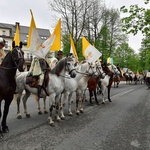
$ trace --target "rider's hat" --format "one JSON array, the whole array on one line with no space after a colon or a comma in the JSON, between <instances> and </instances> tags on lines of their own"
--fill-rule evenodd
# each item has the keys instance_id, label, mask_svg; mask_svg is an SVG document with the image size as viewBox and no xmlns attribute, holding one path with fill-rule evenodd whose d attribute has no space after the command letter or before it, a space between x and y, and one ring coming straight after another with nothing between
<instances>
[{"instance_id":1,"label":"rider's hat","mask_svg":"<svg viewBox=\"0 0 150 150\"><path fill-rule=\"evenodd\" d=\"M5 45L5 41L1 36L0 38L0 44L1 44Z\"/></svg>"},{"instance_id":2,"label":"rider's hat","mask_svg":"<svg viewBox=\"0 0 150 150\"><path fill-rule=\"evenodd\" d=\"M60 49L57 54L58 55L63 55L63 53Z\"/></svg>"}]
</instances>

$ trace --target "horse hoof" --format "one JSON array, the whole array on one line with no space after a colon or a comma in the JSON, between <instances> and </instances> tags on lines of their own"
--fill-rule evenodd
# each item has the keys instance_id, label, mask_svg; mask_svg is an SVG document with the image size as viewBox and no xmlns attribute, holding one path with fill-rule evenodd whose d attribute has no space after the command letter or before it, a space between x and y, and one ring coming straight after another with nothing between
<instances>
[{"instance_id":1,"label":"horse hoof","mask_svg":"<svg viewBox=\"0 0 150 150\"><path fill-rule=\"evenodd\" d=\"M42 112L40 111L37 113L40 115L42 115Z\"/></svg>"},{"instance_id":2,"label":"horse hoof","mask_svg":"<svg viewBox=\"0 0 150 150\"><path fill-rule=\"evenodd\" d=\"M94 106L94 104L92 103L89 104L92 106Z\"/></svg>"},{"instance_id":3,"label":"horse hoof","mask_svg":"<svg viewBox=\"0 0 150 150\"><path fill-rule=\"evenodd\" d=\"M84 113L84 112L81 108L80 113Z\"/></svg>"},{"instance_id":4,"label":"horse hoof","mask_svg":"<svg viewBox=\"0 0 150 150\"><path fill-rule=\"evenodd\" d=\"M112 102L110 98L109 101L110 102Z\"/></svg>"},{"instance_id":5,"label":"horse hoof","mask_svg":"<svg viewBox=\"0 0 150 150\"><path fill-rule=\"evenodd\" d=\"M48 110L47 112L45 109L44 114L48 114Z\"/></svg>"},{"instance_id":6,"label":"horse hoof","mask_svg":"<svg viewBox=\"0 0 150 150\"><path fill-rule=\"evenodd\" d=\"M102 102L102 104L105 104L105 102Z\"/></svg>"},{"instance_id":7,"label":"horse hoof","mask_svg":"<svg viewBox=\"0 0 150 150\"><path fill-rule=\"evenodd\" d=\"M30 114L26 114L26 117L29 118L30 118Z\"/></svg>"},{"instance_id":8,"label":"horse hoof","mask_svg":"<svg viewBox=\"0 0 150 150\"><path fill-rule=\"evenodd\" d=\"M50 123L51 128L52 127L55 127L55 124L54 123Z\"/></svg>"},{"instance_id":9,"label":"horse hoof","mask_svg":"<svg viewBox=\"0 0 150 150\"><path fill-rule=\"evenodd\" d=\"M69 116L73 116L73 114L71 113L69 113Z\"/></svg>"},{"instance_id":10,"label":"horse hoof","mask_svg":"<svg viewBox=\"0 0 150 150\"><path fill-rule=\"evenodd\" d=\"M8 133L9 131L8 127L6 127L2 129L3 133Z\"/></svg>"},{"instance_id":11,"label":"horse hoof","mask_svg":"<svg viewBox=\"0 0 150 150\"><path fill-rule=\"evenodd\" d=\"M75 112L77 113L75 114L79 116L81 114L79 112Z\"/></svg>"},{"instance_id":12,"label":"horse hoof","mask_svg":"<svg viewBox=\"0 0 150 150\"><path fill-rule=\"evenodd\" d=\"M56 122L60 122L62 120L60 119L56 119Z\"/></svg>"},{"instance_id":13,"label":"horse hoof","mask_svg":"<svg viewBox=\"0 0 150 150\"><path fill-rule=\"evenodd\" d=\"M96 103L99 107L100 103L99 102Z\"/></svg>"},{"instance_id":14,"label":"horse hoof","mask_svg":"<svg viewBox=\"0 0 150 150\"><path fill-rule=\"evenodd\" d=\"M22 119L22 116L21 115L17 115L17 119Z\"/></svg>"},{"instance_id":15,"label":"horse hoof","mask_svg":"<svg viewBox=\"0 0 150 150\"><path fill-rule=\"evenodd\" d=\"M65 117L61 117L61 120L65 120Z\"/></svg>"},{"instance_id":16,"label":"horse hoof","mask_svg":"<svg viewBox=\"0 0 150 150\"><path fill-rule=\"evenodd\" d=\"M3 139L3 135L1 129L0 132L0 139Z\"/></svg>"}]
</instances>

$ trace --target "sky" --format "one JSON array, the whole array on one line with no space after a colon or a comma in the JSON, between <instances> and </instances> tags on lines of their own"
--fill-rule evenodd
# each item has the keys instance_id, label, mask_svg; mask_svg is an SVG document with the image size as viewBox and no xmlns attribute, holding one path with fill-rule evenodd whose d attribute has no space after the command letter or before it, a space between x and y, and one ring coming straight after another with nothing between
<instances>
[{"instance_id":1,"label":"sky","mask_svg":"<svg viewBox=\"0 0 150 150\"><path fill-rule=\"evenodd\" d=\"M30 14L30 9L32 9L37 28L42 28L49 29L51 33L52 32L57 22L55 21L58 21L54 19L54 15L50 9L48 4L48 0L2 0L4 1L1 0L0 18L0 22L5 23L15 24L15 22L20 22L20 25L29 26L30 26L31 15ZM144 4L144 0L104 0L106 4L107 7L119 8L124 5L128 7L133 4L137 4L141 7L145 6ZM129 35L129 46L135 50L138 54L138 50L140 47L141 40L142 38L142 34L139 33L135 36Z\"/></svg>"}]
</instances>

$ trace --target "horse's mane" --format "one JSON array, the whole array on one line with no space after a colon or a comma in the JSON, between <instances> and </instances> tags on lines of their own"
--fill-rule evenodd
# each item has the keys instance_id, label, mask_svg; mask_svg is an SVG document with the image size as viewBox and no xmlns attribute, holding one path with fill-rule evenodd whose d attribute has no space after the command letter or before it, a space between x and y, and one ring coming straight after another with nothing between
<instances>
[{"instance_id":1,"label":"horse's mane","mask_svg":"<svg viewBox=\"0 0 150 150\"><path fill-rule=\"evenodd\" d=\"M56 65L51 71L52 74L56 74L58 77L60 74L60 73L62 70L64 66L66 61L66 57L62 58L61 61L60 59Z\"/></svg>"},{"instance_id":2,"label":"horse's mane","mask_svg":"<svg viewBox=\"0 0 150 150\"><path fill-rule=\"evenodd\" d=\"M1 66L5 65L3 64L6 63L7 60L10 60L10 55L11 51L9 51L4 58L4 60L2 62Z\"/></svg>"}]
</instances>

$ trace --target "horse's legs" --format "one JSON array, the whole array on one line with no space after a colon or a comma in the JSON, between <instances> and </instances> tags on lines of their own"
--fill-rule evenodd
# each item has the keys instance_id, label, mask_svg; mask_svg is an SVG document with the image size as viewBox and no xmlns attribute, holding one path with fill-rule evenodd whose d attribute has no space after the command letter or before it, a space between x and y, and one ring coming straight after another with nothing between
<instances>
[{"instance_id":1,"label":"horse's legs","mask_svg":"<svg viewBox=\"0 0 150 150\"><path fill-rule=\"evenodd\" d=\"M84 91L85 93L84 89L81 94L81 99L80 108L80 112L83 113L84 112L83 107L84 109L84 101L85 103L84 95Z\"/></svg>"},{"instance_id":2,"label":"horse's legs","mask_svg":"<svg viewBox=\"0 0 150 150\"><path fill-rule=\"evenodd\" d=\"M41 115L42 113L40 103L40 98L36 95L35 94L35 98L38 105L38 114ZM43 99L43 101L44 101L44 100Z\"/></svg>"},{"instance_id":3,"label":"horse's legs","mask_svg":"<svg viewBox=\"0 0 150 150\"><path fill-rule=\"evenodd\" d=\"M69 116L72 116L73 115L71 109L71 102L73 93L70 93L69 97L68 98L68 108Z\"/></svg>"},{"instance_id":4,"label":"horse's legs","mask_svg":"<svg viewBox=\"0 0 150 150\"><path fill-rule=\"evenodd\" d=\"M23 102L24 112L26 116L26 117L30 117L30 115L27 111L27 105L26 104L27 100L29 97L31 93L27 90L25 90L25 94L22 99Z\"/></svg>"},{"instance_id":5,"label":"horse's legs","mask_svg":"<svg viewBox=\"0 0 150 150\"><path fill-rule=\"evenodd\" d=\"M83 97L84 101L87 101L86 96L86 88L83 93Z\"/></svg>"},{"instance_id":6,"label":"horse's legs","mask_svg":"<svg viewBox=\"0 0 150 150\"><path fill-rule=\"evenodd\" d=\"M9 132L8 125L7 127L6 121L9 110L10 105L13 99L13 94L8 97L10 98L5 99L4 109L3 113L2 124L2 131L5 133Z\"/></svg>"},{"instance_id":7,"label":"horse's legs","mask_svg":"<svg viewBox=\"0 0 150 150\"><path fill-rule=\"evenodd\" d=\"M80 96L79 91L76 91L76 114L79 115L79 106Z\"/></svg>"},{"instance_id":8,"label":"horse's legs","mask_svg":"<svg viewBox=\"0 0 150 150\"><path fill-rule=\"evenodd\" d=\"M20 112L20 104L22 93L24 91L22 91L16 94L14 94L14 100L16 100L17 104L17 119L21 119L22 117L21 113Z\"/></svg>"},{"instance_id":9,"label":"horse's legs","mask_svg":"<svg viewBox=\"0 0 150 150\"><path fill-rule=\"evenodd\" d=\"M95 102L96 100L97 105L99 105L99 100L98 102L97 97L96 90L94 90Z\"/></svg>"},{"instance_id":10,"label":"horse's legs","mask_svg":"<svg viewBox=\"0 0 150 150\"><path fill-rule=\"evenodd\" d=\"M60 97L60 117L63 120L65 119L65 116L64 116L64 107L65 107L66 103L65 101L66 101L66 93L63 93L63 100L62 100L62 93ZM64 101L63 101L64 100Z\"/></svg>"},{"instance_id":11,"label":"horse's legs","mask_svg":"<svg viewBox=\"0 0 150 150\"><path fill-rule=\"evenodd\" d=\"M44 106L43 110L44 108L44 113L47 114L48 112L46 109L46 95L43 99Z\"/></svg>"},{"instance_id":12,"label":"horse's legs","mask_svg":"<svg viewBox=\"0 0 150 150\"><path fill-rule=\"evenodd\" d=\"M92 95L93 97L92 90L89 90L89 101L91 105L93 105L92 100Z\"/></svg>"},{"instance_id":13,"label":"horse's legs","mask_svg":"<svg viewBox=\"0 0 150 150\"><path fill-rule=\"evenodd\" d=\"M59 112L60 100L61 96L60 95L62 94L59 95L55 97L56 107L56 120L59 121L61 120L59 116Z\"/></svg>"},{"instance_id":14,"label":"horse's legs","mask_svg":"<svg viewBox=\"0 0 150 150\"><path fill-rule=\"evenodd\" d=\"M52 119L52 115L53 109L55 106L55 94L51 94L49 98L49 114L50 112L48 119L49 125L54 126L54 121Z\"/></svg>"},{"instance_id":15,"label":"horse's legs","mask_svg":"<svg viewBox=\"0 0 150 150\"><path fill-rule=\"evenodd\" d=\"M1 129L1 123L0 126L0 139L4 138L3 137L3 135ZM1 120L1 115L2 117L1 108L1 99L0 102L0 122Z\"/></svg>"},{"instance_id":16,"label":"horse's legs","mask_svg":"<svg viewBox=\"0 0 150 150\"><path fill-rule=\"evenodd\" d=\"M109 102L112 102L110 98L110 92L111 86L108 86L108 98Z\"/></svg>"},{"instance_id":17,"label":"horse's legs","mask_svg":"<svg viewBox=\"0 0 150 150\"><path fill-rule=\"evenodd\" d=\"M106 86L104 85L101 86L102 92L102 104L105 104L105 100L104 93L105 95Z\"/></svg>"}]
</instances>

